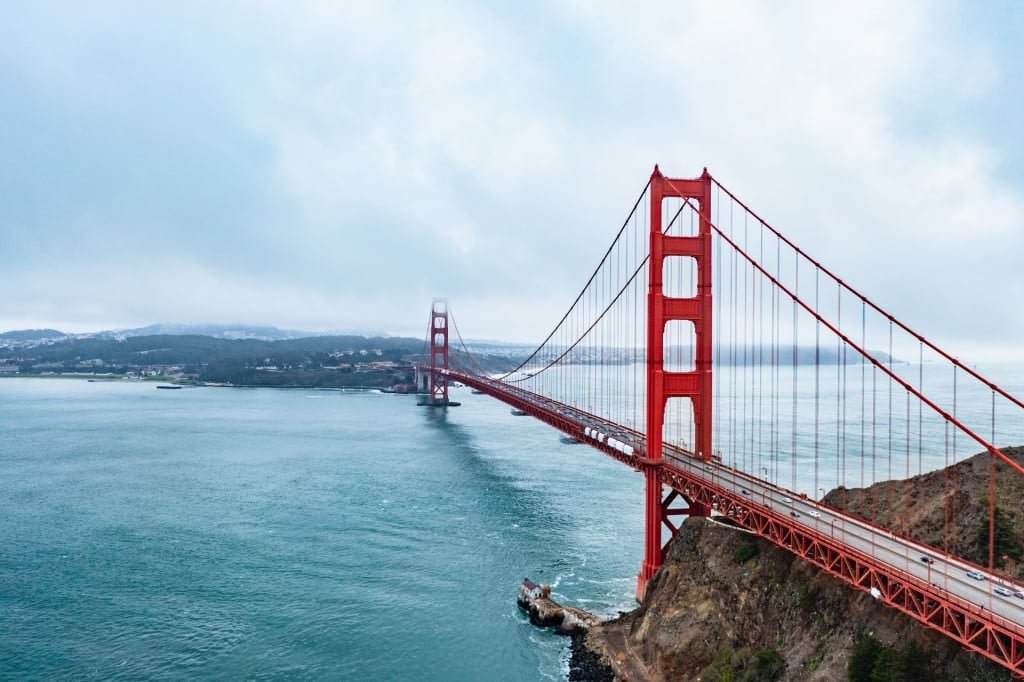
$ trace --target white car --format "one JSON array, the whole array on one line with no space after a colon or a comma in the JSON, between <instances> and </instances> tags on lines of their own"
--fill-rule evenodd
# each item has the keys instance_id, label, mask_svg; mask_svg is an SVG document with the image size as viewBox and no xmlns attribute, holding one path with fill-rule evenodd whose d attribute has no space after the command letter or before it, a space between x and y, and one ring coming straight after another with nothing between
<instances>
[{"instance_id":1,"label":"white car","mask_svg":"<svg viewBox=\"0 0 1024 682\"><path fill-rule=\"evenodd\" d=\"M975 570L973 570L966 573L967 577L969 577L975 580L982 581L986 580L986 576Z\"/></svg>"},{"instance_id":2,"label":"white car","mask_svg":"<svg viewBox=\"0 0 1024 682\"><path fill-rule=\"evenodd\" d=\"M815 518L819 518L821 517L821 513L815 510L811 510L813 511L808 512L810 516Z\"/></svg>"},{"instance_id":3,"label":"white car","mask_svg":"<svg viewBox=\"0 0 1024 682\"><path fill-rule=\"evenodd\" d=\"M781 501L785 504L792 504L793 502L792 498L787 497L783 497Z\"/></svg>"}]
</instances>

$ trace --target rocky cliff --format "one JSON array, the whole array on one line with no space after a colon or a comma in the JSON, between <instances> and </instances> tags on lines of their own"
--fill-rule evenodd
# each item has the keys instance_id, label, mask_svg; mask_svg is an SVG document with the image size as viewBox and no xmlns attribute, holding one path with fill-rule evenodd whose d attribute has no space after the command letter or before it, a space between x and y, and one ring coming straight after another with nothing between
<instances>
[{"instance_id":1,"label":"rocky cliff","mask_svg":"<svg viewBox=\"0 0 1024 682\"><path fill-rule=\"evenodd\" d=\"M663 566L650 585L648 601L637 610L592 629L578 647L602 658L619 680L768 680L920 680L981 681L1010 680L1009 672L979 655L964 651L951 640L880 603L789 553L747 532L709 520L696 518L685 521ZM865 490L835 490L826 500L882 523L880 501L899 492L918 501L904 520L908 533L940 548L944 540L980 551L981 522L988 517L988 454L960 463L959 468L901 482L882 483ZM1012 497L1024 477L1003 477L997 489L997 508L1006 507L1008 557L1016 551L1022 535L1016 522L1021 512L1020 496ZM948 520L951 508L959 520L954 533ZM1024 456L1024 448L1009 448L1015 458ZM949 486L951 476L959 483Z\"/></svg>"}]
</instances>

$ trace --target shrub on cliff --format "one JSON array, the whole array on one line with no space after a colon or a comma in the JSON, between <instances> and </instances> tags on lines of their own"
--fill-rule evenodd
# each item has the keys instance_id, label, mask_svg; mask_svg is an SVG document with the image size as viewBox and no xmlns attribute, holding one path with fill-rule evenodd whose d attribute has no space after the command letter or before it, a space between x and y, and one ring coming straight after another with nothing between
<instances>
[{"instance_id":1,"label":"shrub on cliff","mask_svg":"<svg viewBox=\"0 0 1024 682\"><path fill-rule=\"evenodd\" d=\"M852 682L912 682L935 679L929 661L929 655L922 646L912 639L902 648L885 647L870 635L862 634L856 639L848 664L848 679Z\"/></svg>"},{"instance_id":2,"label":"shrub on cliff","mask_svg":"<svg viewBox=\"0 0 1024 682\"><path fill-rule=\"evenodd\" d=\"M701 679L713 682L773 682L780 679L785 670L785 662L780 652L774 649L763 649L755 652L748 648L744 648L734 651L724 648L719 650L714 661L701 671Z\"/></svg>"}]
</instances>

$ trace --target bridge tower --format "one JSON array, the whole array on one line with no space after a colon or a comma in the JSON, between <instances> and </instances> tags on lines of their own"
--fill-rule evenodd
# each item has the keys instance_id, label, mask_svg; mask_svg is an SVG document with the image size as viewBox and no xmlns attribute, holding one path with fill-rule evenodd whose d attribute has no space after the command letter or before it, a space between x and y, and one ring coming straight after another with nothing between
<instances>
[{"instance_id":1,"label":"bridge tower","mask_svg":"<svg viewBox=\"0 0 1024 682\"><path fill-rule=\"evenodd\" d=\"M443 299L434 299L432 306L430 329L430 385L428 403L434 405L447 406L449 402L447 377L440 374L437 369L447 370L449 366L448 319L447 301Z\"/></svg>"},{"instance_id":2,"label":"bridge tower","mask_svg":"<svg viewBox=\"0 0 1024 682\"><path fill-rule=\"evenodd\" d=\"M706 169L697 179L668 179L655 166L650 183L650 248L648 297L646 428L647 452L642 462L646 485L645 506L645 557L638 577L637 600L643 602L649 582L662 564L671 538L662 545L662 525L667 526L674 535L675 527L668 516L679 514L707 516L710 511L706 506L687 500L688 508L682 511L669 508L678 496L673 490L665 498L660 478L666 407L670 398L688 398L692 403L694 423L694 456L705 461L711 460L712 452L712 288L711 178ZM692 370L682 372L664 371L664 340L667 322L677 320L692 322L695 334L695 362ZM695 201L699 209L699 225L696 236L670 236L663 233L664 199L673 197ZM684 298L666 296L662 290L666 258L691 257L695 262L697 274L696 296Z\"/></svg>"}]
</instances>

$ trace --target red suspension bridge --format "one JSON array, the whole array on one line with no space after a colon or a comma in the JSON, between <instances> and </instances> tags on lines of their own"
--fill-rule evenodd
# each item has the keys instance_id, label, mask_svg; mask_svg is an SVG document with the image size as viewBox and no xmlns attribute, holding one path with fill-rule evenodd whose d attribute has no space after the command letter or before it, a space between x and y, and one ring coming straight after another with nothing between
<instances>
[{"instance_id":1,"label":"red suspension bridge","mask_svg":"<svg viewBox=\"0 0 1024 682\"><path fill-rule=\"evenodd\" d=\"M720 516L767 539L1024 677L1024 589L1012 553L1004 554L1002 531L1006 518L1020 518L1021 500L1008 493L1024 474L1024 456L1008 445L1024 443L1024 403L902 323L802 251L705 171L698 179L668 179L656 168L595 271L556 327L514 372L490 377L476 365L443 301L435 301L429 325L430 364L423 366L430 405L447 406L449 382L459 382L492 396L645 474L645 551L636 586L639 601L663 561L681 516ZM965 499L954 467L978 451L988 454L986 499ZM942 471L942 495L925 498L915 486L929 471ZM941 509L942 533L924 543L923 513ZM865 487L858 515L846 510L845 490ZM987 510L987 530L963 518L971 508ZM463 352L449 352L449 323ZM873 484L906 477L903 488Z\"/></svg>"}]
</instances>

